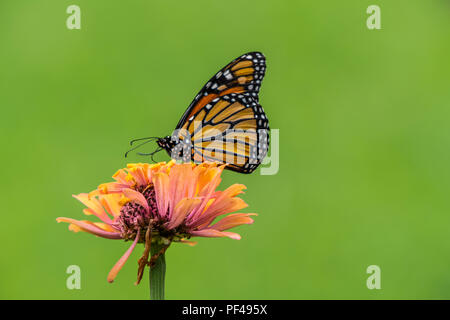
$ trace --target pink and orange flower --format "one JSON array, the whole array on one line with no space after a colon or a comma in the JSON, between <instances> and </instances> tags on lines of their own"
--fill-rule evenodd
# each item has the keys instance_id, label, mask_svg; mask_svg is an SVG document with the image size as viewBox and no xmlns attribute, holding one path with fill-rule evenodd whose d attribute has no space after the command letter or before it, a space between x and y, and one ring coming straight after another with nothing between
<instances>
[{"instance_id":1,"label":"pink and orange flower","mask_svg":"<svg viewBox=\"0 0 450 320\"><path fill-rule=\"evenodd\" d=\"M226 230L245 224L251 224L255 221L251 217L255 213L238 213L230 214L217 221L217 217L246 208L247 204L238 196L246 187L241 184L235 184L223 191L216 190L220 183L224 165L220 166L214 163L190 164L178 164L172 161L154 164L130 164L113 175L114 182L102 184L94 191L73 196L87 207L82 211L87 215L94 215L102 222L96 222L60 217L56 221L70 223L69 229L75 232L84 231L108 239L121 239L134 241L130 247L111 270L107 281L112 282L138 243L145 243L144 253L139 261L138 278L137 284L141 280L143 271L146 265L151 265L158 256L154 256L148 261L151 243L162 245L161 255L173 241L196 245L188 239L192 237L227 237L240 240L240 235Z\"/></svg>"}]
</instances>

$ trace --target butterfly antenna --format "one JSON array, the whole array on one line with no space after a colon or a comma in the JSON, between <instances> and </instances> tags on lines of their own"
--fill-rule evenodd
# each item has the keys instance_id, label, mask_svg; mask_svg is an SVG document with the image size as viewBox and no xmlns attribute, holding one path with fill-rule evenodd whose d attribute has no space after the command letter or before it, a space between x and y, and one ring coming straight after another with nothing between
<instances>
[{"instance_id":1,"label":"butterfly antenna","mask_svg":"<svg viewBox=\"0 0 450 320\"><path fill-rule=\"evenodd\" d=\"M154 162L152 163L156 163L156 162L153 157L154 157L155 154L163 150L163 148L159 147L161 148L159 148L153 152L152 156L151 154L151 160Z\"/></svg>"},{"instance_id":2,"label":"butterfly antenna","mask_svg":"<svg viewBox=\"0 0 450 320\"><path fill-rule=\"evenodd\" d=\"M163 148L162 147L158 147L156 150L150 153L138 153L138 155L145 156L151 156L151 160L155 163L157 162L153 158L155 154L163 150Z\"/></svg>"},{"instance_id":3,"label":"butterfly antenna","mask_svg":"<svg viewBox=\"0 0 450 320\"><path fill-rule=\"evenodd\" d=\"M134 150L146 144L155 140L155 139L159 139L156 137L150 137L146 138L142 138L133 140L130 142L130 145L134 145L132 144L137 141L148 140L132 148L125 153L125 157L127 157L128 153L129 153Z\"/></svg>"},{"instance_id":4,"label":"butterfly antenna","mask_svg":"<svg viewBox=\"0 0 450 320\"><path fill-rule=\"evenodd\" d=\"M147 138L143 138L135 139L131 141L130 142L130 146L132 146L134 142L145 140L148 140L152 141L158 139L158 137L145 137Z\"/></svg>"}]
</instances>

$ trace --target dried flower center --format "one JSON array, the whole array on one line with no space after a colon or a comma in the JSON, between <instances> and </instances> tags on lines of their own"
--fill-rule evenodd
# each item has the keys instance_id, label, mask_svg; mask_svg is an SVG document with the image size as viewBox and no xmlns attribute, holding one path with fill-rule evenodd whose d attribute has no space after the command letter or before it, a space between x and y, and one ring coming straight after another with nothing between
<instances>
[{"instance_id":1,"label":"dried flower center","mask_svg":"<svg viewBox=\"0 0 450 320\"><path fill-rule=\"evenodd\" d=\"M117 222L117 227L121 230L121 234L124 239L134 239L139 229L141 230L141 236L139 242L143 242L144 240L145 232L150 224L150 220L157 215L157 207L155 193L153 186L148 186L141 191L139 190L144 196L150 209L149 212L142 206L137 203L132 201L127 203L121 208L120 215Z\"/></svg>"},{"instance_id":2,"label":"dried flower center","mask_svg":"<svg viewBox=\"0 0 450 320\"><path fill-rule=\"evenodd\" d=\"M158 210L156 200L154 187L152 185L135 190L143 194L144 195L150 210L148 211L141 205L133 201L127 202L121 209L120 214L115 225L120 231L123 239L128 240L134 240L139 230L140 230L140 239L137 241L141 243L146 242L145 237L148 228L151 227L152 238L152 242L161 241L164 243L169 243L172 241L178 241L183 238L190 238L190 236L185 230L184 223L174 229L168 230L166 226L167 224L167 220L158 215Z\"/></svg>"}]
</instances>

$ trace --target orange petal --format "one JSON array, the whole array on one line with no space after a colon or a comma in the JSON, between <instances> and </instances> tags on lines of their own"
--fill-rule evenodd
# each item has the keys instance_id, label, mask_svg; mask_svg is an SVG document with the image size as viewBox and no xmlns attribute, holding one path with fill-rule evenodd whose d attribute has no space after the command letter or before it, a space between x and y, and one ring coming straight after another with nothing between
<instances>
[{"instance_id":1,"label":"orange petal","mask_svg":"<svg viewBox=\"0 0 450 320\"><path fill-rule=\"evenodd\" d=\"M172 216L175 206L179 203L182 198L186 197L188 186L191 182L192 176L192 168L191 164L182 164L172 167L169 174L169 192L170 196L169 211L170 209L169 215L169 219Z\"/></svg>"},{"instance_id":2,"label":"orange petal","mask_svg":"<svg viewBox=\"0 0 450 320\"><path fill-rule=\"evenodd\" d=\"M215 190L220 183L220 176L222 172L223 171L218 168L214 167L212 167L203 172L199 177L199 195L201 196L205 196L205 195L210 193L212 188Z\"/></svg>"},{"instance_id":3,"label":"orange petal","mask_svg":"<svg viewBox=\"0 0 450 320\"><path fill-rule=\"evenodd\" d=\"M91 210L88 211L96 216L101 220L106 223L112 223L111 219L105 211L103 207L97 198L90 198L89 194L85 193L82 193L78 195L73 195L74 199L75 198L81 202L87 207Z\"/></svg>"},{"instance_id":4,"label":"orange petal","mask_svg":"<svg viewBox=\"0 0 450 320\"><path fill-rule=\"evenodd\" d=\"M191 213L194 208L200 204L202 200L197 198L191 199L184 198L176 206L174 210L170 221L167 227L168 229L172 229L175 228L181 224L184 220L187 215Z\"/></svg>"},{"instance_id":5,"label":"orange petal","mask_svg":"<svg viewBox=\"0 0 450 320\"><path fill-rule=\"evenodd\" d=\"M117 233L119 231L116 229L111 225L103 223L98 222L94 222L93 224L101 229L109 232L113 232Z\"/></svg>"},{"instance_id":6,"label":"orange petal","mask_svg":"<svg viewBox=\"0 0 450 320\"><path fill-rule=\"evenodd\" d=\"M137 166L129 169L129 173L132 175L139 186L142 186L147 184L146 178L141 166Z\"/></svg>"},{"instance_id":7,"label":"orange petal","mask_svg":"<svg viewBox=\"0 0 450 320\"><path fill-rule=\"evenodd\" d=\"M227 216L223 218L213 225L212 224L211 228L221 231L230 229L234 227L236 227L243 224L251 224L255 221L249 216L254 216L258 214L253 213L249 213L247 214L243 213L239 213L237 214L232 214Z\"/></svg>"},{"instance_id":8,"label":"orange petal","mask_svg":"<svg viewBox=\"0 0 450 320\"><path fill-rule=\"evenodd\" d=\"M221 181L220 175L222 171L217 168L213 168L210 170L214 172L214 174L212 177L210 182L199 192L199 196L203 197L203 201L199 207L193 211L189 218L190 221L194 221L203 211L204 209L207 205L215 190L220 183Z\"/></svg>"},{"instance_id":9,"label":"orange petal","mask_svg":"<svg viewBox=\"0 0 450 320\"><path fill-rule=\"evenodd\" d=\"M120 211L122 207L120 204L120 201L122 197L122 194L109 194L107 195L101 195L99 198L106 211L114 217L116 218L120 215Z\"/></svg>"},{"instance_id":10,"label":"orange petal","mask_svg":"<svg viewBox=\"0 0 450 320\"><path fill-rule=\"evenodd\" d=\"M93 198L91 197L97 196L101 194L106 194L119 193L125 188L129 188L131 185L128 183L122 183L112 182L110 183L106 183L99 185L97 189L89 193L89 197Z\"/></svg>"},{"instance_id":11,"label":"orange petal","mask_svg":"<svg viewBox=\"0 0 450 320\"><path fill-rule=\"evenodd\" d=\"M186 244L190 246L194 246L198 243L195 241L193 241L181 239L179 242Z\"/></svg>"},{"instance_id":12,"label":"orange petal","mask_svg":"<svg viewBox=\"0 0 450 320\"><path fill-rule=\"evenodd\" d=\"M246 190L246 186L242 184L234 184L225 190L217 193L217 197L216 200L209 208L210 211L216 211L217 207L219 207L224 204L222 203L228 201L224 199L235 197L243 192L242 190ZM236 209L239 210L241 209Z\"/></svg>"},{"instance_id":13,"label":"orange petal","mask_svg":"<svg viewBox=\"0 0 450 320\"><path fill-rule=\"evenodd\" d=\"M233 184L225 190L223 191L222 195L225 197L234 197L242 193L246 188L246 186L242 184Z\"/></svg>"}]
</instances>

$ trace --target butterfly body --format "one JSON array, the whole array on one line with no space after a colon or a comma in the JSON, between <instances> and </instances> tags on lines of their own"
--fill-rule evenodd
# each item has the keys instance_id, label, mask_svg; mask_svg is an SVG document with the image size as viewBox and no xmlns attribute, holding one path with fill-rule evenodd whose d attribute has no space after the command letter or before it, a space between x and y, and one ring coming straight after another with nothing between
<instances>
[{"instance_id":1,"label":"butterfly body","mask_svg":"<svg viewBox=\"0 0 450 320\"><path fill-rule=\"evenodd\" d=\"M172 142L171 136L165 136L167 137L157 139L157 143L159 146L160 147L166 150L169 154L170 156L170 150L175 146L175 142L173 140Z\"/></svg>"},{"instance_id":2,"label":"butterfly body","mask_svg":"<svg viewBox=\"0 0 450 320\"><path fill-rule=\"evenodd\" d=\"M174 159L186 162L192 161L199 163L206 161L213 161L227 164L227 169L243 173L251 173L257 168L267 154L269 143L269 129L268 120L262 107L259 103L259 90L266 70L265 57L261 52L250 52L235 59L214 75L198 93L185 112L178 123L172 135L157 139L157 143L160 149L164 149Z\"/></svg>"},{"instance_id":3,"label":"butterfly body","mask_svg":"<svg viewBox=\"0 0 450 320\"><path fill-rule=\"evenodd\" d=\"M158 146L166 151L170 157L175 159L182 160L183 162L187 162L191 161L190 150L186 150L186 148L185 144L179 142L174 139L173 136L167 136L163 138L158 138L157 142Z\"/></svg>"}]
</instances>

